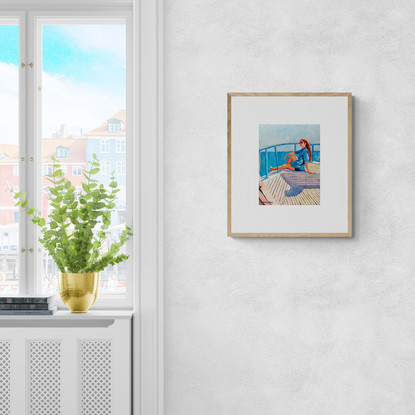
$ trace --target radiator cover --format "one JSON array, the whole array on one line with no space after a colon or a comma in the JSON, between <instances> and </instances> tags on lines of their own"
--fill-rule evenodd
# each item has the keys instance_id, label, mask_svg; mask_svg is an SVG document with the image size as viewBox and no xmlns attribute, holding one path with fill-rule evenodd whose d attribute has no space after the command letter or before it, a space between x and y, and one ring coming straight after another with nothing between
<instances>
[{"instance_id":1,"label":"radiator cover","mask_svg":"<svg viewBox=\"0 0 415 415\"><path fill-rule=\"evenodd\" d=\"M131 409L131 312L99 312L95 311L82 315L75 315L68 312L59 312L54 316L31 317L13 316L0 316L0 415L130 415Z\"/></svg>"}]
</instances>

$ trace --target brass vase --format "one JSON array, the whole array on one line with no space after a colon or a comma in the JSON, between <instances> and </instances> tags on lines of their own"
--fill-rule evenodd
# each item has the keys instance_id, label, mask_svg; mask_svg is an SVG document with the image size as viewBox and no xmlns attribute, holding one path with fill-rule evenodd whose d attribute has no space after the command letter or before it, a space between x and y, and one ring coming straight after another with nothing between
<instances>
[{"instance_id":1,"label":"brass vase","mask_svg":"<svg viewBox=\"0 0 415 415\"><path fill-rule=\"evenodd\" d=\"M100 272L96 272L94 273L59 273L58 277L59 293L62 300L72 313L86 313L95 301L98 295L100 278Z\"/></svg>"}]
</instances>

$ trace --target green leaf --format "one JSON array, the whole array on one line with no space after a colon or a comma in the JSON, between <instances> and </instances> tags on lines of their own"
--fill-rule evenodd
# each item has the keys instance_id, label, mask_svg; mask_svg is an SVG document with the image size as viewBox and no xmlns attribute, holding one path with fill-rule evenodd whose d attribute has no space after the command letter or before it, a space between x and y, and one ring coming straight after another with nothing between
<instances>
[{"instance_id":1,"label":"green leaf","mask_svg":"<svg viewBox=\"0 0 415 415\"><path fill-rule=\"evenodd\" d=\"M55 177L62 176L63 175L63 171L60 169L56 170L51 176L51 177Z\"/></svg>"},{"instance_id":2,"label":"green leaf","mask_svg":"<svg viewBox=\"0 0 415 415\"><path fill-rule=\"evenodd\" d=\"M40 218L38 224L41 226L45 226L46 224L46 222L44 218Z\"/></svg>"}]
</instances>

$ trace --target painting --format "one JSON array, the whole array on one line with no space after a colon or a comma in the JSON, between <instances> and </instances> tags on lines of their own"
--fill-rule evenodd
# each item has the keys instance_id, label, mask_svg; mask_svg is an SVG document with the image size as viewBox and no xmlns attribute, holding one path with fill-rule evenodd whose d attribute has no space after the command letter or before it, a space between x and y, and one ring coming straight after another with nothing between
<instances>
[{"instance_id":1,"label":"painting","mask_svg":"<svg viewBox=\"0 0 415 415\"><path fill-rule=\"evenodd\" d=\"M228 237L292 237L352 237L352 93L228 93Z\"/></svg>"},{"instance_id":2,"label":"painting","mask_svg":"<svg viewBox=\"0 0 415 415\"><path fill-rule=\"evenodd\" d=\"M320 205L320 156L321 152L320 143L320 124L259 124L259 196L258 201L260 205Z\"/></svg>"}]
</instances>

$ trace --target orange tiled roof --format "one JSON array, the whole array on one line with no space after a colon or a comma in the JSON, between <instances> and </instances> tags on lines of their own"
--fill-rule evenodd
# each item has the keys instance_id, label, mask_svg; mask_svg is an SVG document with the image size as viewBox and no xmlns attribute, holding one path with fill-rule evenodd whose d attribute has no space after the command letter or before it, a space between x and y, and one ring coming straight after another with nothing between
<instances>
[{"instance_id":1,"label":"orange tiled roof","mask_svg":"<svg viewBox=\"0 0 415 415\"><path fill-rule=\"evenodd\" d=\"M19 154L18 151L18 145L0 144L0 163L17 163Z\"/></svg>"},{"instance_id":2,"label":"orange tiled roof","mask_svg":"<svg viewBox=\"0 0 415 415\"><path fill-rule=\"evenodd\" d=\"M120 110L111 116L104 122L97 127L84 134L87 136L102 136L109 135L113 136L116 135L121 136L125 136L126 130L126 110ZM109 133L108 130L108 120L112 120L110 119L117 119L121 121L122 125L121 132L117 133Z\"/></svg>"}]
</instances>

